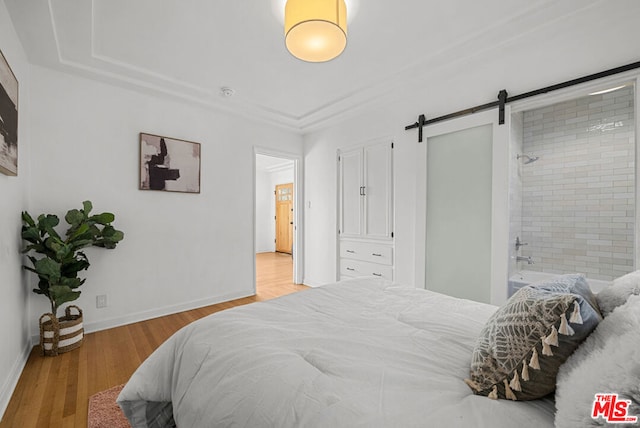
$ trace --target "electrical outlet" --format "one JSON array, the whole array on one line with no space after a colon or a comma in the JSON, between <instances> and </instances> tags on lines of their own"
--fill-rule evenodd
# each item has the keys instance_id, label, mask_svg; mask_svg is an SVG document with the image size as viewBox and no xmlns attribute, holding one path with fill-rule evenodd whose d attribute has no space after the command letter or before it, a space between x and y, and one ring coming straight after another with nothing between
<instances>
[{"instance_id":1,"label":"electrical outlet","mask_svg":"<svg viewBox=\"0 0 640 428\"><path fill-rule=\"evenodd\" d=\"M96 298L96 308L103 308L107 307L107 295L97 295Z\"/></svg>"}]
</instances>

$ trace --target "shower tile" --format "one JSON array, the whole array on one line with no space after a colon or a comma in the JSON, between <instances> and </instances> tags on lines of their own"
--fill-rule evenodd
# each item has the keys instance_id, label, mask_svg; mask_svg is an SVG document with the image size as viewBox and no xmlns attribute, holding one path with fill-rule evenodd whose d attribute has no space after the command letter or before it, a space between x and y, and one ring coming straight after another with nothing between
<instances>
[{"instance_id":1,"label":"shower tile","mask_svg":"<svg viewBox=\"0 0 640 428\"><path fill-rule=\"evenodd\" d=\"M547 272L589 271L600 279L609 279L627 272L633 268L633 256L635 213L635 143L632 87L611 93L579 99L524 113L522 118L523 134L522 152L541 157L535 164L517 166L522 181L521 210L517 220L522 223L522 237L527 239L529 253L536 261L535 269Z\"/></svg>"}]
</instances>

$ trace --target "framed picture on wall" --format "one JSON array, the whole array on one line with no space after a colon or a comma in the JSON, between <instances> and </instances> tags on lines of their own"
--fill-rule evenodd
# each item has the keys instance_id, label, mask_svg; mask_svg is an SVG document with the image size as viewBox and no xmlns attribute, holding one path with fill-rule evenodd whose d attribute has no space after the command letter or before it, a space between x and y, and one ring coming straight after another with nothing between
<instances>
[{"instance_id":1,"label":"framed picture on wall","mask_svg":"<svg viewBox=\"0 0 640 428\"><path fill-rule=\"evenodd\" d=\"M0 52L0 172L12 176L17 176L18 156L18 82L9 65L1 51Z\"/></svg>"},{"instance_id":2,"label":"framed picture on wall","mask_svg":"<svg viewBox=\"0 0 640 428\"><path fill-rule=\"evenodd\" d=\"M140 133L140 163L139 167L140 173L139 186L140 190L151 190L190 193L200 193L201 144L147 133Z\"/></svg>"}]
</instances>

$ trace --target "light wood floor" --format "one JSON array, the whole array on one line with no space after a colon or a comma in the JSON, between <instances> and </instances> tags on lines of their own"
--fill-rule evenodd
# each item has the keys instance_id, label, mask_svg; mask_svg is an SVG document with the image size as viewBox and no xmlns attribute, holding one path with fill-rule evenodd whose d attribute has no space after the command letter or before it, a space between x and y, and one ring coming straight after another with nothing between
<instances>
[{"instance_id":1,"label":"light wood floor","mask_svg":"<svg viewBox=\"0 0 640 428\"><path fill-rule=\"evenodd\" d=\"M138 366L163 342L172 334L185 325L204 316L232 307L269 299L306 289L303 285L292 284L292 259L290 255L275 253L261 253L256 256L257 278L257 295L250 297L197 309L86 335L83 345L79 349L54 357L41 357L38 346L33 349L3 418L0 424L0 428L19 427L30 427L63 428L68 427L85 428L87 424L88 398L95 393L126 382Z\"/></svg>"}]
</instances>

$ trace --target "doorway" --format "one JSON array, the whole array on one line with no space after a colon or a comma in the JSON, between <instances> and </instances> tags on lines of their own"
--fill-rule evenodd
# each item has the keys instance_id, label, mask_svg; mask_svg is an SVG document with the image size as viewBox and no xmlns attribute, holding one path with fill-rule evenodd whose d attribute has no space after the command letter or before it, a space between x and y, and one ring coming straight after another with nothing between
<instances>
[{"instance_id":1,"label":"doorway","mask_svg":"<svg viewBox=\"0 0 640 428\"><path fill-rule=\"evenodd\" d=\"M256 148L255 153L254 173L255 179L254 196L255 230L255 275L256 295L271 287L276 277L279 284L285 286L302 283L302 274L300 254L301 229L300 225L301 217L298 212L300 192L298 191L301 171L299 165L300 159L294 155L284 154Z\"/></svg>"}]
</instances>

